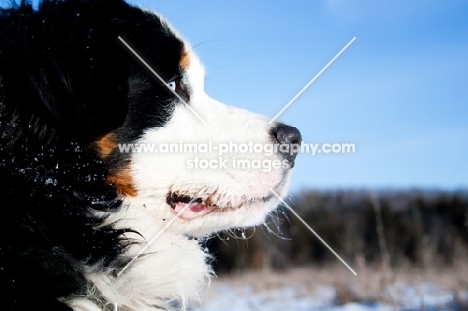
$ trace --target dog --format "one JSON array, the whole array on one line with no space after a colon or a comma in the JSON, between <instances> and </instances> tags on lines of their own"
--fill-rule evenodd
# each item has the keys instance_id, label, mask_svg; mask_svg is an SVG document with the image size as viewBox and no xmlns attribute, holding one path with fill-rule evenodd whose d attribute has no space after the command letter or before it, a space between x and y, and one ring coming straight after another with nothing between
<instances>
[{"instance_id":1,"label":"dog","mask_svg":"<svg viewBox=\"0 0 468 311\"><path fill-rule=\"evenodd\" d=\"M204 69L190 45L160 16L118 0L43 0L36 9L26 1L0 10L0 172L4 184L0 188L0 280L2 296L1 310L185 310L190 302L199 298L213 273L210 267L211 258L199 242L216 232L262 224L286 194L297 151L290 147L301 142L300 132L295 128L276 122L269 124L268 118L218 102L204 93ZM211 148L211 152L196 151L164 153L161 146L181 147L187 144ZM251 148L269 144L288 148L275 148L274 152L253 152ZM156 151L141 150L142 146L161 148ZM238 159L243 159L243 168L235 166ZM263 164L273 162L273 167Z\"/></svg>"}]
</instances>

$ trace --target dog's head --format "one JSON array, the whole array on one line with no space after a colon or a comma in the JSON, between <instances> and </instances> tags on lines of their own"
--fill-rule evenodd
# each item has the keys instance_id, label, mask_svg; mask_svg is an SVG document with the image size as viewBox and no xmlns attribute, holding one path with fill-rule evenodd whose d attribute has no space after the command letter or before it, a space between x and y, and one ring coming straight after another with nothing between
<instances>
[{"instance_id":1,"label":"dog's head","mask_svg":"<svg viewBox=\"0 0 468 311\"><path fill-rule=\"evenodd\" d=\"M291 145L300 143L301 137L298 130L280 123L270 123L268 118L223 104L209 97L204 91L204 69L192 48L159 16L132 7L120 0L70 1L45 1L38 13L30 12L4 12L1 32L4 50L0 51L0 73L6 102L16 102L26 125L31 122L23 117L29 114L38 123L46 124L50 131L35 133L43 139L49 134L64 139L73 139L81 145L81 149L102 161L107 169L106 180L124 200L124 207L157 222L167 222L178 213L177 224L168 229L179 233L199 236L218 230L256 225L280 203L277 195L285 196L297 151L290 149ZM14 29L25 29L20 35Z\"/></svg>"}]
</instances>

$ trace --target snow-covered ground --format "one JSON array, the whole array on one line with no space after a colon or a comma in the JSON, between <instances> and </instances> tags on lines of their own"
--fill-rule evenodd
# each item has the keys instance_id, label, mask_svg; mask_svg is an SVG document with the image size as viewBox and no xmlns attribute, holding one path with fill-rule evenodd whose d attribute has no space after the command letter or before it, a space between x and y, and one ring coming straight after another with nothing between
<instances>
[{"instance_id":1,"label":"snow-covered ground","mask_svg":"<svg viewBox=\"0 0 468 311\"><path fill-rule=\"evenodd\" d=\"M218 287L214 289L209 299L204 302L204 306L194 310L199 311L267 311L311 311L320 310L343 311L369 311L380 310L384 311L399 310L465 310L460 303L460 299L468 299L468 294L465 293L464 297L457 297L451 292L432 284L424 284L418 287L400 285L402 286L389 288L387 295L389 300L394 303L382 302L351 302L341 305L336 305L336 292L334 288L330 287L320 287L312 296L306 297L299 294L300 290L295 288L282 288L274 291L262 293L255 293L251 287L247 286L240 288L233 288L227 285Z\"/></svg>"},{"instance_id":2,"label":"snow-covered ground","mask_svg":"<svg viewBox=\"0 0 468 311\"><path fill-rule=\"evenodd\" d=\"M378 311L403 310L407 311L420 310L455 310L468 310L468 291L454 291L439 285L431 283L421 283L414 285L396 282L382 290L379 299L373 299L369 300L352 298L344 302L340 302L340 295L334 287L320 285L306 291L302 285L292 285L282 284L278 286L270 284L259 290L255 280L251 278L241 282L225 281L221 278L213 284L201 307L191 309L195 311L311 311L320 310L343 311ZM258 281L269 282L260 278Z\"/></svg>"},{"instance_id":3,"label":"snow-covered ground","mask_svg":"<svg viewBox=\"0 0 468 311\"><path fill-rule=\"evenodd\" d=\"M319 288L316 293L309 297L303 297L297 294L297 289L293 288L283 288L267 293L256 293L248 286L237 289L227 286L222 286L215 289L211 298L205 302L204 307L195 310L200 311L218 311L222 310L227 311L245 311L249 310L282 311L337 310L386 310L387 306L382 304L376 305L369 305L352 303L341 306L335 306L335 289L328 287Z\"/></svg>"}]
</instances>

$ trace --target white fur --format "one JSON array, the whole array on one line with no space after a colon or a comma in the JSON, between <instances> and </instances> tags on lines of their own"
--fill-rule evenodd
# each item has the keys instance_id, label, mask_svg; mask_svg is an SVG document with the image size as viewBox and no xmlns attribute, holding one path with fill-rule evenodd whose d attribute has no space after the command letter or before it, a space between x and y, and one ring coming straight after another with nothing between
<instances>
[{"instance_id":1,"label":"white fur","mask_svg":"<svg viewBox=\"0 0 468 311\"><path fill-rule=\"evenodd\" d=\"M166 202L166 196L170 191L197 197L213 197L218 206L232 206L236 208L214 211L193 220L176 219L121 276L114 276L118 271L97 266L87 266L83 268L87 278L100 295L99 302L92 302L83 298L73 298L67 302L75 311L113 310L114 304L118 304L119 310L161 310L171 307L171 301L180 301L179 309L185 309L187 302L198 299L212 273L207 262L209 256L202 251L196 240L188 239L187 236L203 237L217 231L260 224L264 221L266 215L276 208L278 200L274 197L265 202L245 202L249 199L269 197L271 188L281 195L285 195L289 179L289 171L277 169L267 173L261 170L242 170L233 168L213 170L189 170L186 162L196 156L202 159L218 159L218 154L183 154L133 153L131 160L131 173L138 196L126 198L120 211L109 215L106 223L115 223L118 228L131 228L139 232L142 236L130 233L126 236L142 243L129 248L128 257L135 256L176 214ZM265 144L271 143L269 120L265 117L220 103L205 94L203 85L204 71L197 57L192 53L185 79L191 90L190 106L208 123L204 125L184 104L178 104L170 121L164 128L149 129L137 143L144 144L183 143L206 143L211 141L213 145L230 142L245 143L249 142ZM231 152L222 156L229 160L243 158L253 160L279 160L279 155L249 154L238 154Z\"/></svg>"},{"instance_id":2,"label":"white fur","mask_svg":"<svg viewBox=\"0 0 468 311\"><path fill-rule=\"evenodd\" d=\"M70 307L74 310L81 311L99 311L103 310L94 303L88 299L83 297L73 297L75 298L67 299L60 299L64 302L67 303L69 307Z\"/></svg>"}]
</instances>

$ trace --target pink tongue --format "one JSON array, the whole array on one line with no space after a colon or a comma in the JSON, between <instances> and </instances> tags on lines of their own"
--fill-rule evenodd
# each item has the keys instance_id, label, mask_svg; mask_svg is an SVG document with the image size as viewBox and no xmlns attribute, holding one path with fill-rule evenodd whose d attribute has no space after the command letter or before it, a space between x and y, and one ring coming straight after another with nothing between
<instances>
[{"instance_id":1,"label":"pink tongue","mask_svg":"<svg viewBox=\"0 0 468 311\"><path fill-rule=\"evenodd\" d=\"M200 203L191 203L186 209L187 203L177 202L175 205L174 211L177 215L180 211L184 210L183 211L179 216L180 218L190 220L202 216L207 213L213 210L214 208L215 207L210 207L204 206Z\"/></svg>"}]
</instances>

